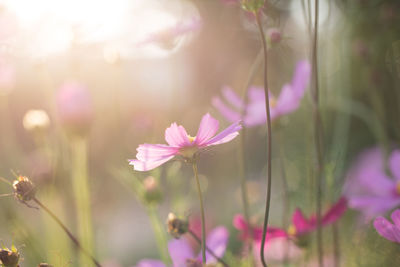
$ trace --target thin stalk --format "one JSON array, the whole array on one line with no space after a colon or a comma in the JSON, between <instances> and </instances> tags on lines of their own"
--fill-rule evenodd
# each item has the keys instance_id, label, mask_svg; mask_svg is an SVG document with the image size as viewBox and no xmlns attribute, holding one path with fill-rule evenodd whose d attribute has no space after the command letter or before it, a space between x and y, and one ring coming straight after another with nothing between
<instances>
[{"instance_id":1,"label":"thin stalk","mask_svg":"<svg viewBox=\"0 0 400 267\"><path fill-rule=\"evenodd\" d=\"M267 190L265 211L265 215L264 219L262 241L260 251L260 256L262 264L265 267L267 266L264 255L264 251L266 239L266 235L268 223L269 213L270 207L271 191L272 173L271 169L272 143L272 131L271 126L270 105L269 101L267 67L268 63L267 58L267 45L263 27L261 21L260 16L258 12L255 13L257 23L259 30L264 52L264 82L265 102L266 106L267 126Z\"/></svg>"},{"instance_id":2,"label":"thin stalk","mask_svg":"<svg viewBox=\"0 0 400 267\"><path fill-rule=\"evenodd\" d=\"M49 214L64 231L80 251L89 258L90 258L97 267L101 267L100 263L91 255L89 251L88 251L83 247L79 241L63 223L56 215L43 204L36 198L31 199L40 207Z\"/></svg>"},{"instance_id":3,"label":"thin stalk","mask_svg":"<svg viewBox=\"0 0 400 267\"><path fill-rule=\"evenodd\" d=\"M215 258L225 267L229 267L229 266L223 259L219 257L207 246L206 247L206 251L212 255ZM200 244L201 244L201 240L193 231L189 229L188 232L193 238L194 239Z\"/></svg>"},{"instance_id":4,"label":"thin stalk","mask_svg":"<svg viewBox=\"0 0 400 267\"><path fill-rule=\"evenodd\" d=\"M315 177L316 185L316 205L317 227L317 240L318 258L319 266L323 267L323 237L321 225L322 192L323 156L322 131L321 119L319 107L319 91L318 68L318 34L319 12L319 1L315 0L315 8L314 31L312 52L313 66L312 70L314 85L313 104L314 132L314 136L316 155L316 173Z\"/></svg>"},{"instance_id":5,"label":"thin stalk","mask_svg":"<svg viewBox=\"0 0 400 267\"><path fill-rule=\"evenodd\" d=\"M339 227L337 222L332 225L333 244L334 246L334 267L340 267L340 248L339 231Z\"/></svg>"},{"instance_id":6,"label":"thin stalk","mask_svg":"<svg viewBox=\"0 0 400 267\"><path fill-rule=\"evenodd\" d=\"M83 246L92 252L93 250L93 237L92 222L91 211L90 194L87 165L87 140L83 137L75 137L70 141L72 142L73 156L73 166L72 181L74 196L76 203L77 220L78 230L78 235L82 242ZM81 255L80 260L81 265L90 267L92 263L87 262L86 258Z\"/></svg>"},{"instance_id":7,"label":"thin stalk","mask_svg":"<svg viewBox=\"0 0 400 267\"><path fill-rule=\"evenodd\" d=\"M170 262L169 255L167 250L168 246L167 239L165 235L164 228L160 221L160 219L157 212L156 206L151 205L147 207L147 211L155 236L157 245L162 261L167 264Z\"/></svg>"},{"instance_id":8,"label":"thin stalk","mask_svg":"<svg viewBox=\"0 0 400 267\"><path fill-rule=\"evenodd\" d=\"M200 183L198 175L197 163L194 161L192 165L194 174L195 176L198 193L199 200L200 204L201 215L202 229L202 234L201 232L202 238L201 243L202 257L202 261L203 265L206 264L206 242L205 223L205 217L203 200Z\"/></svg>"}]
</instances>

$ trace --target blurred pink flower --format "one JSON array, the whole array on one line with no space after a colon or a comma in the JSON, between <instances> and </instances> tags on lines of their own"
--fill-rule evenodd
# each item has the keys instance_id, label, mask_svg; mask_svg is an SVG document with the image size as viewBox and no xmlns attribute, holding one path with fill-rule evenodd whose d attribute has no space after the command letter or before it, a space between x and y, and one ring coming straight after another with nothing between
<instances>
[{"instance_id":1,"label":"blurred pink flower","mask_svg":"<svg viewBox=\"0 0 400 267\"><path fill-rule=\"evenodd\" d=\"M206 147L222 144L230 141L236 137L239 133L238 132L241 128L240 121L234 123L220 133L215 135L219 127L219 122L208 113L201 120L197 134L194 138L188 135L184 127L173 122L170 127L165 130L165 139L168 145L160 144L141 144L137 149L138 152L135 159L129 160L131 166L132 164L135 170L140 171L147 171L155 168L170 160L175 156L180 155L188 159L192 159L198 151Z\"/></svg>"},{"instance_id":2,"label":"blurred pink flower","mask_svg":"<svg viewBox=\"0 0 400 267\"><path fill-rule=\"evenodd\" d=\"M361 212L366 220L370 220L377 216L382 214L400 205L400 150L394 150L389 157L388 166L391 173L392 177L388 176L385 171L384 158L383 151L379 148L373 148L367 150L361 154L347 174L347 180L344 187L344 193L348 199L350 208L356 209Z\"/></svg>"},{"instance_id":3,"label":"blurred pink flower","mask_svg":"<svg viewBox=\"0 0 400 267\"><path fill-rule=\"evenodd\" d=\"M173 267L181 267L192 266L192 265L188 265L188 262L193 263L194 266L201 266L201 256L200 254L196 256L189 243L184 239L175 239L168 242L168 247L169 253L173 263ZM220 226L211 231L207 238L207 246L217 257L221 257L224 255L227 245L229 234L228 230L224 227ZM166 265L162 262L158 260L144 259L139 262L135 267L165 267ZM217 259L207 252L206 256L207 264L213 264L217 263Z\"/></svg>"},{"instance_id":4,"label":"blurred pink flower","mask_svg":"<svg viewBox=\"0 0 400 267\"><path fill-rule=\"evenodd\" d=\"M246 107L244 101L229 87L225 86L222 90L222 93L225 99L232 107L227 106L219 97L214 97L212 103L217 110L229 121L233 122L241 119L242 115L241 113L246 109L244 118L243 119L244 125L249 127L266 124L265 98L264 89L260 87L250 87L248 91L248 103ZM297 63L295 72L291 83L284 85L278 98L276 99L271 92L269 93L270 103L271 119L275 119L279 117L290 113L298 109L300 103L310 79L311 68L308 61L304 60Z\"/></svg>"},{"instance_id":5,"label":"blurred pink flower","mask_svg":"<svg viewBox=\"0 0 400 267\"><path fill-rule=\"evenodd\" d=\"M149 35L148 37L138 43L138 45L157 44L168 44L175 41L176 38L183 36L186 34L194 32L198 30L202 27L202 21L200 17L195 17L190 20L183 22L179 22L172 27L159 31Z\"/></svg>"},{"instance_id":6,"label":"blurred pink flower","mask_svg":"<svg viewBox=\"0 0 400 267\"><path fill-rule=\"evenodd\" d=\"M386 218L382 217L377 217L374 221L374 226L377 231L380 235L388 240L393 242L400 243L400 209L396 209L391 215L391 218L394 224L390 223Z\"/></svg>"},{"instance_id":7,"label":"blurred pink flower","mask_svg":"<svg viewBox=\"0 0 400 267\"><path fill-rule=\"evenodd\" d=\"M3 59L0 58L0 95L7 95L13 89L14 89L16 81L16 71L13 65L10 64Z\"/></svg>"},{"instance_id":8,"label":"blurred pink flower","mask_svg":"<svg viewBox=\"0 0 400 267\"><path fill-rule=\"evenodd\" d=\"M57 94L57 104L58 114L62 124L68 129L79 133L87 130L91 123L93 118L93 111L92 100L86 86L74 81L70 81L63 84L60 88Z\"/></svg>"}]
</instances>

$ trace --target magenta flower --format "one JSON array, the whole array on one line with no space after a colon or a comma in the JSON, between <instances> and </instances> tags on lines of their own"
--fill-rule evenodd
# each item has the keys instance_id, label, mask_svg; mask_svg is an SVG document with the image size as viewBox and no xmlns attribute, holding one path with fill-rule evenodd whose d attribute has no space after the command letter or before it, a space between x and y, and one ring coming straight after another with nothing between
<instances>
[{"instance_id":1,"label":"magenta flower","mask_svg":"<svg viewBox=\"0 0 400 267\"><path fill-rule=\"evenodd\" d=\"M201 266L201 254L197 255L196 256L190 245L185 239L180 239L178 240L174 239L169 242L168 247L169 253L173 263L174 267ZM227 228L220 226L211 231L207 238L207 246L216 256L220 258L224 255L227 245L229 234ZM139 262L135 267L167 267L164 263L158 260L144 259ZM207 264L217 263L217 260L214 256L207 252Z\"/></svg>"},{"instance_id":2,"label":"magenta flower","mask_svg":"<svg viewBox=\"0 0 400 267\"><path fill-rule=\"evenodd\" d=\"M213 98L212 103L217 110L229 121L233 122L241 119L243 110L245 109L245 115L243 119L244 125L250 127L265 124L266 120L265 99L264 89L260 87L250 87L248 91L248 103L246 107L244 101L229 87L225 86L222 91L224 97L231 107L227 105L218 97ZM305 90L309 82L310 78L311 68L309 62L304 60L297 63L295 72L291 83L284 85L278 98L274 97L271 92L269 93L270 103L271 119L275 119L279 117L290 113L298 109L300 102L304 95Z\"/></svg>"},{"instance_id":3,"label":"magenta flower","mask_svg":"<svg viewBox=\"0 0 400 267\"><path fill-rule=\"evenodd\" d=\"M61 121L63 125L71 131L80 133L87 130L91 123L93 118L93 113L92 100L86 86L74 81L63 83L57 94L57 102L58 114Z\"/></svg>"},{"instance_id":4,"label":"magenta flower","mask_svg":"<svg viewBox=\"0 0 400 267\"><path fill-rule=\"evenodd\" d=\"M392 178L385 171L384 156L380 148L372 148L362 153L348 173L346 183L344 187L344 193L348 199L349 203L349 207L361 211L366 220L370 220L378 215L381 215L400 205L400 150L394 150L389 158L388 165Z\"/></svg>"},{"instance_id":5,"label":"magenta flower","mask_svg":"<svg viewBox=\"0 0 400 267\"><path fill-rule=\"evenodd\" d=\"M235 138L239 134L238 132L241 128L240 121L234 123L220 133L215 135L219 127L219 122L208 113L201 120L197 134L194 138L188 135L184 127L173 122L170 127L165 130L165 139L168 145L162 144L143 144L138 146L136 158L138 159L129 160L131 166L132 164L135 170L140 171L147 171L155 168L170 160L174 157L178 155L182 156L187 159L191 159L196 156L197 152L204 148L228 142Z\"/></svg>"},{"instance_id":6,"label":"magenta flower","mask_svg":"<svg viewBox=\"0 0 400 267\"><path fill-rule=\"evenodd\" d=\"M396 209L391 215L391 218L394 224L390 223L386 218L382 217L377 217L374 221L374 226L377 231L380 235L388 240L393 242L400 243L400 209Z\"/></svg>"}]
</instances>

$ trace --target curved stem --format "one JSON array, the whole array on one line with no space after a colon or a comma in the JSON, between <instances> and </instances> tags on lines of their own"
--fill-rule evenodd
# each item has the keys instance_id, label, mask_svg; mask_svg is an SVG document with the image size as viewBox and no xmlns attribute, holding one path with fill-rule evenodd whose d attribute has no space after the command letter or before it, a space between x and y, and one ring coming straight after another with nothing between
<instances>
[{"instance_id":1,"label":"curved stem","mask_svg":"<svg viewBox=\"0 0 400 267\"><path fill-rule=\"evenodd\" d=\"M219 257L207 246L204 248L215 258L225 267L229 267L229 266L223 259ZM189 229L188 232L193 238L194 239L200 244L201 244L201 240L193 231Z\"/></svg>"},{"instance_id":2,"label":"curved stem","mask_svg":"<svg viewBox=\"0 0 400 267\"><path fill-rule=\"evenodd\" d=\"M266 267L267 265L265 261L264 252L268 222L270 205L271 193L271 183L272 179L271 164L271 158L272 152L271 148L272 144L272 138L271 121L269 99L268 87L267 64L267 46L264 32L260 18L259 13L255 13L256 19L258 26L263 47L264 55L264 86L265 98L267 121L267 144L268 142L267 149L267 191L265 211L265 215L264 219L262 241L260 251L260 255L261 261L263 266Z\"/></svg>"},{"instance_id":3,"label":"curved stem","mask_svg":"<svg viewBox=\"0 0 400 267\"><path fill-rule=\"evenodd\" d=\"M162 260L165 264L169 264L170 262L169 256L167 248L168 248L168 244L167 239L165 235L163 226L158 215L156 206L151 205L147 205L147 213L149 217L153 230L156 240L157 248Z\"/></svg>"},{"instance_id":4,"label":"curved stem","mask_svg":"<svg viewBox=\"0 0 400 267\"><path fill-rule=\"evenodd\" d=\"M315 0L315 6L314 31L312 52L313 66L312 73L313 71L314 90L313 99L314 107L313 105L314 128L314 137L316 153L316 173L315 177L316 183L316 205L317 227L317 238L318 258L319 266L323 267L323 237L321 225L322 188L323 160L323 150L321 117L319 107L319 91L318 68L318 34L319 12L319 1Z\"/></svg>"},{"instance_id":5,"label":"curved stem","mask_svg":"<svg viewBox=\"0 0 400 267\"><path fill-rule=\"evenodd\" d=\"M198 171L196 162L194 161L192 165L193 167L193 171L195 176L198 193L198 194L200 205L201 214L202 230L201 248L202 252L202 260L203 266L206 262L206 242L205 223L205 218L204 209L203 200L200 183L198 175Z\"/></svg>"},{"instance_id":6,"label":"curved stem","mask_svg":"<svg viewBox=\"0 0 400 267\"><path fill-rule=\"evenodd\" d=\"M62 222L56 215L43 204L36 198L31 199L45 211L53 218L56 222L65 232L75 245L79 248L81 252L91 259L93 262L97 267L101 267L100 263L84 248L82 246L78 240Z\"/></svg>"}]
</instances>

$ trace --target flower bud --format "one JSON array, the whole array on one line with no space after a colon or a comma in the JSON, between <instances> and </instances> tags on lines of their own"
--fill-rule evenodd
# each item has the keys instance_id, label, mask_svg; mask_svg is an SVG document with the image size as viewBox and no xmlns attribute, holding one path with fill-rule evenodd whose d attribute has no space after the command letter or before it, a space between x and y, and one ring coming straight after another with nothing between
<instances>
[{"instance_id":1,"label":"flower bud","mask_svg":"<svg viewBox=\"0 0 400 267\"><path fill-rule=\"evenodd\" d=\"M279 30L280 29L274 28L270 28L267 32L267 34L271 43L274 44L276 44L280 42L282 38L281 33Z\"/></svg>"},{"instance_id":2,"label":"flower bud","mask_svg":"<svg viewBox=\"0 0 400 267\"><path fill-rule=\"evenodd\" d=\"M92 121L93 117L93 113L92 100L90 95L86 87L76 82L67 82L62 85L57 95L57 102L58 114L61 122L66 129L70 132L77 134L85 134L88 130Z\"/></svg>"},{"instance_id":3,"label":"flower bud","mask_svg":"<svg viewBox=\"0 0 400 267\"><path fill-rule=\"evenodd\" d=\"M47 263L41 263L36 267L53 267L53 266Z\"/></svg>"},{"instance_id":4,"label":"flower bud","mask_svg":"<svg viewBox=\"0 0 400 267\"><path fill-rule=\"evenodd\" d=\"M144 193L144 197L147 202L150 203L160 203L162 199L162 193L159 186L157 181L154 177L150 176L146 177L143 182L145 191Z\"/></svg>"},{"instance_id":5,"label":"flower bud","mask_svg":"<svg viewBox=\"0 0 400 267\"><path fill-rule=\"evenodd\" d=\"M17 250L13 245L11 249L11 250L7 248L0 249L0 263L2 263L2 266L7 267L15 267L19 266L18 264L20 256L19 252Z\"/></svg>"},{"instance_id":6,"label":"flower bud","mask_svg":"<svg viewBox=\"0 0 400 267\"><path fill-rule=\"evenodd\" d=\"M183 233L184 235L187 231L188 233L189 225L188 221L177 218L174 213L169 213L167 221L168 233L172 235L174 238L179 239Z\"/></svg>"},{"instance_id":7,"label":"flower bud","mask_svg":"<svg viewBox=\"0 0 400 267\"><path fill-rule=\"evenodd\" d=\"M45 130L49 127L50 123L50 120L48 114L43 110L30 110L28 111L27 111L23 119L23 124L24 128L28 131L38 131Z\"/></svg>"},{"instance_id":8,"label":"flower bud","mask_svg":"<svg viewBox=\"0 0 400 267\"><path fill-rule=\"evenodd\" d=\"M24 176L19 176L18 179L13 182L14 193L17 198L21 201L24 202L32 200L35 197L36 189L35 185L30 181L30 179Z\"/></svg>"}]
</instances>

